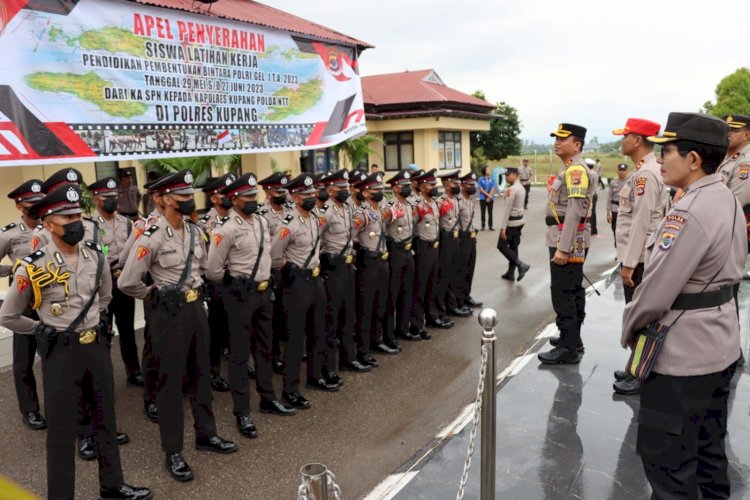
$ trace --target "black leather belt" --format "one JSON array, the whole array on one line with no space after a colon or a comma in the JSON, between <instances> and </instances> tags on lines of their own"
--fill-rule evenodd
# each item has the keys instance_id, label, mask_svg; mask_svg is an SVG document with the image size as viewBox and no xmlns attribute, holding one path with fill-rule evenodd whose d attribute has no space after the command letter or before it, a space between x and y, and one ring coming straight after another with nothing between
<instances>
[{"instance_id":1,"label":"black leather belt","mask_svg":"<svg viewBox=\"0 0 750 500\"><path fill-rule=\"evenodd\" d=\"M354 257L351 255L338 255L327 253L321 253L320 256L323 267L328 269L335 268L343 266L351 266L354 261Z\"/></svg>"},{"instance_id":2,"label":"black leather belt","mask_svg":"<svg viewBox=\"0 0 750 500\"><path fill-rule=\"evenodd\" d=\"M357 252L364 257L372 259L379 259L384 261L388 259L389 255L387 251L385 252L380 252L369 250L362 248Z\"/></svg>"},{"instance_id":3,"label":"black leather belt","mask_svg":"<svg viewBox=\"0 0 750 500\"><path fill-rule=\"evenodd\" d=\"M520 216L510 216L508 220L510 221L514 221L521 220L525 217L522 215L518 215Z\"/></svg>"},{"instance_id":4,"label":"black leather belt","mask_svg":"<svg viewBox=\"0 0 750 500\"><path fill-rule=\"evenodd\" d=\"M411 238L398 242L394 241L391 243L391 247L393 250L406 251L410 251L412 248L412 242Z\"/></svg>"},{"instance_id":5,"label":"black leather belt","mask_svg":"<svg viewBox=\"0 0 750 500\"><path fill-rule=\"evenodd\" d=\"M545 222L547 226L554 226L560 224L564 224L565 220L565 217L563 216L559 218L559 224L557 221L554 216L546 216L545 218ZM583 224L586 222L586 218L582 217L580 220L579 224Z\"/></svg>"},{"instance_id":6,"label":"black leather belt","mask_svg":"<svg viewBox=\"0 0 750 500\"><path fill-rule=\"evenodd\" d=\"M672 310L690 310L710 308L719 306L730 301L734 295L734 286L727 286L717 290L697 293L680 293L671 307Z\"/></svg>"},{"instance_id":7,"label":"black leather belt","mask_svg":"<svg viewBox=\"0 0 750 500\"><path fill-rule=\"evenodd\" d=\"M619 201L612 201L611 204L615 205L619 205Z\"/></svg>"},{"instance_id":8,"label":"black leather belt","mask_svg":"<svg viewBox=\"0 0 750 500\"><path fill-rule=\"evenodd\" d=\"M422 239L423 238L418 238L416 241L429 246L436 249L439 247L439 240L430 241Z\"/></svg>"}]
</instances>

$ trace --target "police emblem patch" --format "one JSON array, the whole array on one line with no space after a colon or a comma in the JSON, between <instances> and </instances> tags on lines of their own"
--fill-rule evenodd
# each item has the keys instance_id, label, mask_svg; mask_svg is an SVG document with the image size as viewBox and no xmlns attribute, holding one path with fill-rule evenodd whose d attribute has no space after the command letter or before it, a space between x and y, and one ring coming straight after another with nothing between
<instances>
[{"instance_id":1,"label":"police emblem patch","mask_svg":"<svg viewBox=\"0 0 750 500\"><path fill-rule=\"evenodd\" d=\"M114 179L109 179L106 186L110 189L114 189L116 187L116 183Z\"/></svg>"},{"instance_id":2,"label":"police emblem patch","mask_svg":"<svg viewBox=\"0 0 750 500\"><path fill-rule=\"evenodd\" d=\"M193 176L191 172L190 173L189 171L185 173L184 178L184 182L187 184L192 184L193 180Z\"/></svg>"},{"instance_id":3,"label":"police emblem patch","mask_svg":"<svg viewBox=\"0 0 750 500\"><path fill-rule=\"evenodd\" d=\"M636 179L636 194L637 196L641 196L645 193L645 189L647 181L648 180L644 177L640 177Z\"/></svg>"},{"instance_id":4,"label":"police emblem patch","mask_svg":"<svg viewBox=\"0 0 750 500\"><path fill-rule=\"evenodd\" d=\"M748 162L744 162L739 165L738 175L739 179L744 180L748 179L750 175L750 163Z\"/></svg>"},{"instance_id":5,"label":"police emblem patch","mask_svg":"<svg viewBox=\"0 0 750 500\"><path fill-rule=\"evenodd\" d=\"M213 236L214 244L217 248L220 244L223 238L224 237L220 234L216 234Z\"/></svg>"},{"instance_id":6,"label":"police emblem patch","mask_svg":"<svg viewBox=\"0 0 750 500\"><path fill-rule=\"evenodd\" d=\"M22 293L27 289L30 284L30 280L24 276L17 276L15 280L16 281L17 289L20 293Z\"/></svg>"},{"instance_id":7,"label":"police emblem patch","mask_svg":"<svg viewBox=\"0 0 750 500\"><path fill-rule=\"evenodd\" d=\"M579 185L581 184L582 176L582 171L578 170L577 170L570 172L570 178L572 185Z\"/></svg>"},{"instance_id":8,"label":"police emblem patch","mask_svg":"<svg viewBox=\"0 0 750 500\"><path fill-rule=\"evenodd\" d=\"M664 232L661 237L659 245L659 248L663 250L668 250L672 247L674 242L676 238L676 234Z\"/></svg>"},{"instance_id":9,"label":"police emblem patch","mask_svg":"<svg viewBox=\"0 0 750 500\"><path fill-rule=\"evenodd\" d=\"M41 185L35 182L31 185L31 191L34 193L40 193L41 191Z\"/></svg>"},{"instance_id":10,"label":"police emblem patch","mask_svg":"<svg viewBox=\"0 0 750 500\"><path fill-rule=\"evenodd\" d=\"M137 260L141 260L149 253L149 249L142 245L137 246L136 255Z\"/></svg>"},{"instance_id":11,"label":"police emblem patch","mask_svg":"<svg viewBox=\"0 0 750 500\"><path fill-rule=\"evenodd\" d=\"M72 187L70 187L67 192L66 195L66 199L71 203L75 203L79 201L80 197L77 191Z\"/></svg>"}]
</instances>

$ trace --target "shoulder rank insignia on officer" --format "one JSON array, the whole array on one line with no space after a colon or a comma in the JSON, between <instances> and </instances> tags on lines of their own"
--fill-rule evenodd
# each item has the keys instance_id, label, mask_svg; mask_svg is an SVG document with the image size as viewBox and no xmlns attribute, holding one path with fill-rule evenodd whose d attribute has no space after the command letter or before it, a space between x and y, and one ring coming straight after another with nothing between
<instances>
[{"instance_id":1,"label":"shoulder rank insignia on officer","mask_svg":"<svg viewBox=\"0 0 750 500\"><path fill-rule=\"evenodd\" d=\"M223 224L232 218L228 215L227 216L221 217L218 222L219 224Z\"/></svg>"},{"instance_id":2,"label":"shoulder rank insignia on officer","mask_svg":"<svg viewBox=\"0 0 750 500\"><path fill-rule=\"evenodd\" d=\"M45 255L43 251L39 250L38 250L23 258L23 262L24 261L28 263L32 263L40 258Z\"/></svg>"},{"instance_id":3,"label":"shoulder rank insignia on officer","mask_svg":"<svg viewBox=\"0 0 750 500\"><path fill-rule=\"evenodd\" d=\"M290 214L285 217L282 222L285 224L289 224L293 219L293 215Z\"/></svg>"},{"instance_id":4,"label":"shoulder rank insignia on officer","mask_svg":"<svg viewBox=\"0 0 750 500\"><path fill-rule=\"evenodd\" d=\"M210 215L206 214L200 218L200 222L201 221L205 223L209 221L210 219Z\"/></svg>"},{"instance_id":5,"label":"shoulder rank insignia on officer","mask_svg":"<svg viewBox=\"0 0 750 500\"><path fill-rule=\"evenodd\" d=\"M239 225L240 225L244 224L243 220L239 216L235 216L235 222Z\"/></svg>"},{"instance_id":6,"label":"shoulder rank insignia on officer","mask_svg":"<svg viewBox=\"0 0 750 500\"><path fill-rule=\"evenodd\" d=\"M16 224L14 223L10 223L2 228L0 231L5 232L16 227Z\"/></svg>"},{"instance_id":7,"label":"shoulder rank insignia on officer","mask_svg":"<svg viewBox=\"0 0 750 500\"><path fill-rule=\"evenodd\" d=\"M321 206L318 210L323 213L324 213L328 210L329 206L330 205L324 204L322 208Z\"/></svg>"},{"instance_id":8,"label":"shoulder rank insignia on officer","mask_svg":"<svg viewBox=\"0 0 750 500\"><path fill-rule=\"evenodd\" d=\"M39 223L41 224L39 224L33 229L38 230L42 230L43 228L43 224Z\"/></svg>"},{"instance_id":9,"label":"shoulder rank insignia on officer","mask_svg":"<svg viewBox=\"0 0 750 500\"><path fill-rule=\"evenodd\" d=\"M151 226L144 232L143 233L144 236L148 236L149 237L159 230L159 226L155 224Z\"/></svg>"},{"instance_id":10,"label":"shoulder rank insignia on officer","mask_svg":"<svg viewBox=\"0 0 750 500\"><path fill-rule=\"evenodd\" d=\"M85 245L89 248L96 251L103 252L102 246L98 244L91 241L85 241Z\"/></svg>"},{"instance_id":11,"label":"shoulder rank insignia on officer","mask_svg":"<svg viewBox=\"0 0 750 500\"><path fill-rule=\"evenodd\" d=\"M565 172L565 180L569 198L585 198L587 192L589 187L589 179L585 167L577 164L568 167Z\"/></svg>"},{"instance_id":12,"label":"shoulder rank insignia on officer","mask_svg":"<svg viewBox=\"0 0 750 500\"><path fill-rule=\"evenodd\" d=\"M261 208L263 209L259 209L258 212L260 215L264 215L268 213L268 209L266 208Z\"/></svg>"}]
</instances>

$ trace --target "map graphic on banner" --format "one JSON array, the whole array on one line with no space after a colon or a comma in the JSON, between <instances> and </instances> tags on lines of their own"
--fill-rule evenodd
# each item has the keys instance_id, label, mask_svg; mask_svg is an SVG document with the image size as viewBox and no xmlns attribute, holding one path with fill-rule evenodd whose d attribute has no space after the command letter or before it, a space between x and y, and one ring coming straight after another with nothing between
<instances>
[{"instance_id":1,"label":"map graphic on banner","mask_svg":"<svg viewBox=\"0 0 750 500\"><path fill-rule=\"evenodd\" d=\"M242 153L323 148L365 133L364 106L355 48L316 41L260 26L117 0L4 0L0 5L0 142L0 166Z\"/></svg>"}]
</instances>

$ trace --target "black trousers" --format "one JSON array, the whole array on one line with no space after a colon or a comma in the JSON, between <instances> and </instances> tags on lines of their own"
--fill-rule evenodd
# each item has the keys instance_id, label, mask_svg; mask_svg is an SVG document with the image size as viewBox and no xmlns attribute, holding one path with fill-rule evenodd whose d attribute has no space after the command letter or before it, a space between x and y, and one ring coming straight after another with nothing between
<instances>
[{"instance_id":1,"label":"black trousers","mask_svg":"<svg viewBox=\"0 0 750 500\"><path fill-rule=\"evenodd\" d=\"M282 359L282 354L281 343L288 341L288 336L287 329L282 302L283 302L283 291L281 287L281 274L272 270L273 279L272 280L274 284L273 289L274 299L273 304L272 327L272 354L274 359Z\"/></svg>"},{"instance_id":2,"label":"black trousers","mask_svg":"<svg viewBox=\"0 0 750 500\"><path fill-rule=\"evenodd\" d=\"M551 292L552 304L556 314L556 324L560 332L561 338L558 347L566 347L574 350L582 344L580 332L585 316L585 290L583 286L583 263L568 263L562 266L550 261L551 282L550 286ZM550 259L555 255L556 249L549 247Z\"/></svg>"},{"instance_id":3,"label":"black trousers","mask_svg":"<svg viewBox=\"0 0 750 500\"><path fill-rule=\"evenodd\" d=\"M108 307L108 316L110 325L116 324L118 330L121 356L128 374L135 374L141 372L135 337L134 325L135 303L135 299L121 292L117 286L117 280L113 278L112 295L112 300Z\"/></svg>"},{"instance_id":4,"label":"black trousers","mask_svg":"<svg viewBox=\"0 0 750 500\"><path fill-rule=\"evenodd\" d=\"M632 280L633 278L634 285L633 287L627 286L623 284L623 288L625 299L626 304L632 301L633 296L636 288L639 286L642 281L644 269L644 263L639 263L634 270Z\"/></svg>"},{"instance_id":5,"label":"black trousers","mask_svg":"<svg viewBox=\"0 0 750 500\"><path fill-rule=\"evenodd\" d=\"M268 400L276 399L273 387L273 373L271 364L272 352L272 332L271 321L273 310L270 287L263 291L242 289L238 286L225 286L223 292L224 304L232 314L228 316L229 336L229 385L234 405L233 415L246 416L250 414L250 393L248 373L248 362L252 353L255 362L256 380L256 388L261 398Z\"/></svg>"},{"instance_id":6,"label":"black trousers","mask_svg":"<svg viewBox=\"0 0 750 500\"><path fill-rule=\"evenodd\" d=\"M328 266L325 271L325 286L327 299L326 306L325 336L326 342L333 342L327 348L328 352L332 353L334 357L323 368L335 372L338 368L335 358L336 350L336 338L339 342L338 354L340 363L348 363L354 361L356 357L354 341L355 315L355 294L354 290L355 278L355 272L353 266L342 263Z\"/></svg>"},{"instance_id":7,"label":"black trousers","mask_svg":"<svg viewBox=\"0 0 750 500\"><path fill-rule=\"evenodd\" d=\"M433 243L416 238L413 244L414 251L415 273L414 293L412 301L412 309L411 322L412 330L420 330L424 329L426 318L435 318L436 316L432 309L435 294L434 289L437 280L438 248L433 248Z\"/></svg>"},{"instance_id":8,"label":"black trousers","mask_svg":"<svg viewBox=\"0 0 750 500\"><path fill-rule=\"evenodd\" d=\"M459 250L459 239L460 235L455 237L452 231L447 231L441 229L436 290L435 297L436 305L439 310L446 311L458 307L459 303L458 298L458 289L459 267L463 264L459 262L460 257Z\"/></svg>"},{"instance_id":9,"label":"black trousers","mask_svg":"<svg viewBox=\"0 0 750 500\"><path fill-rule=\"evenodd\" d=\"M357 311L356 328L357 336L357 352L361 354L369 353L371 346L381 342L380 327L384 324L389 284L389 263L379 257L368 257L361 248L357 254L356 291Z\"/></svg>"},{"instance_id":10,"label":"black trousers","mask_svg":"<svg viewBox=\"0 0 750 500\"><path fill-rule=\"evenodd\" d=\"M383 332L383 340L390 343L395 339L395 335L408 333L410 324L415 270L414 260L410 250L392 248L390 252L390 275L386 313L386 326Z\"/></svg>"},{"instance_id":11,"label":"black trousers","mask_svg":"<svg viewBox=\"0 0 750 500\"><path fill-rule=\"evenodd\" d=\"M284 391L288 393L299 392L301 363L303 350L307 345L307 378L320 378L323 365L330 366L333 356L327 346L333 343L326 342L325 335L325 289L321 279L310 277L310 270L301 270L298 272L290 271L291 279L285 281L283 288L283 296L282 303L288 329L288 342L285 354L285 362ZM306 333L308 340L306 344Z\"/></svg>"},{"instance_id":12,"label":"black trousers","mask_svg":"<svg viewBox=\"0 0 750 500\"><path fill-rule=\"evenodd\" d=\"M616 234L617 216L617 212L611 212L611 226L614 237L615 236L614 240L614 244L615 248L617 247L616 242Z\"/></svg>"},{"instance_id":13,"label":"black trousers","mask_svg":"<svg viewBox=\"0 0 750 500\"><path fill-rule=\"evenodd\" d=\"M508 261L509 264L507 273L510 275L514 274L515 270L520 264L521 262L518 255L518 249L520 245L523 225L515 227L506 227L506 239L498 238L497 248Z\"/></svg>"},{"instance_id":14,"label":"black trousers","mask_svg":"<svg viewBox=\"0 0 750 500\"><path fill-rule=\"evenodd\" d=\"M207 320L202 300L197 300L191 303L182 303L180 307L168 311L164 306L149 301L144 304L151 307L150 329L153 347L153 355L158 366L158 381L156 399L159 411L159 424L162 448L165 453L177 453L183 450L184 425L183 406L183 377L185 377L187 393L191 403L196 438L212 437L216 435L216 426L211 404L212 392L210 383L209 350L209 336Z\"/></svg>"},{"instance_id":15,"label":"black trousers","mask_svg":"<svg viewBox=\"0 0 750 500\"><path fill-rule=\"evenodd\" d=\"M522 184L523 189L524 187L525 193L524 204L524 208L525 210L528 206L529 197L531 186L530 184Z\"/></svg>"},{"instance_id":16,"label":"black trousers","mask_svg":"<svg viewBox=\"0 0 750 500\"><path fill-rule=\"evenodd\" d=\"M219 374L221 370L221 358L224 348L228 346L228 332L229 328L228 324L227 315L223 301L222 291L219 285L210 282L207 287L209 299L208 302L208 321L210 336L209 358L211 370L214 373Z\"/></svg>"},{"instance_id":17,"label":"black trousers","mask_svg":"<svg viewBox=\"0 0 750 500\"><path fill-rule=\"evenodd\" d=\"M152 306L150 302L143 301L144 321L144 328L143 332L144 338L144 344L142 352L141 364L144 381L144 385L143 398L145 403L155 402L156 398L158 379L158 369L159 371L158 361L154 355L151 333L151 326Z\"/></svg>"},{"instance_id":18,"label":"black trousers","mask_svg":"<svg viewBox=\"0 0 750 500\"><path fill-rule=\"evenodd\" d=\"M474 237L471 236L472 232L466 231L461 234L459 242L458 275L457 281L458 285L458 292L457 294L459 306L466 306L466 302L470 298L476 262L476 233L474 232Z\"/></svg>"},{"instance_id":19,"label":"black trousers","mask_svg":"<svg viewBox=\"0 0 750 500\"><path fill-rule=\"evenodd\" d=\"M36 341L34 335L24 335L13 333L13 374L16 393L21 413L36 412L40 410L35 376L33 370L33 364L35 359L36 347ZM35 312L29 309L23 314L34 319L39 319Z\"/></svg>"},{"instance_id":20,"label":"black trousers","mask_svg":"<svg viewBox=\"0 0 750 500\"><path fill-rule=\"evenodd\" d=\"M48 421L47 440L47 471L48 499L74 499L75 479L75 442L82 409L92 404L92 430L98 453L100 487L114 488L124 483L116 437L116 428L114 406L114 387L109 347L100 336L97 342L86 345L78 344L76 335L72 336L69 345L65 345L63 334L48 358L42 361L45 409Z\"/></svg>"},{"instance_id":21,"label":"black trousers","mask_svg":"<svg viewBox=\"0 0 750 500\"><path fill-rule=\"evenodd\" d=\"M485 211L487 214L490 229L493 227L493 215L494 199L488 199L484 200L480 200L481 226L483 230L485 227Z\"/></svg>"},{"instance_id":22,"label":"black trousers","mask_svg":"<svg viewBox=\"0 0 750 500\"><path fill-rule=\"evenodd\" d=\"M728 474L728 463L725 451L725 439L727 432L728 400L730 393L730 382L736 368L735 362L723 371L703 376L679 377L653 373L651 377L641 388L639 422L636 450L641 457L646 476L653 490L652 499L730 499L730 484Z\"/></svg>"},{"instance_id":23,"label":"black trousers","mask_svg":"<svg viewBox=\"0 0 750 500\"><path fill-rule=\"evenodd\" d=\"M591 213L590 219L591 229L591 234L598 234L597 223L596 211L596 207L598 199L598 195L595 191L592 198Z\"/></svg>"}]
</instances>

